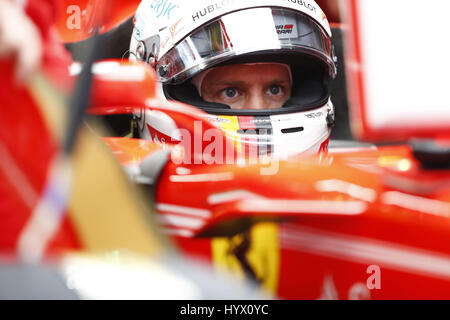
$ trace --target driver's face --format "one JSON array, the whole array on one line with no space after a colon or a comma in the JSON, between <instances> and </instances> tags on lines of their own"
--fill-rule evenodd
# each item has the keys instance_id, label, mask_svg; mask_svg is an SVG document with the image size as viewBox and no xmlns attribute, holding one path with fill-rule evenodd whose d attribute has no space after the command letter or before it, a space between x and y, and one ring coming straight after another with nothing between
<instances>
[{"instance_id":1,"label":"driver's face","mask_svg":"<svg viewBox=\"0 0 450 320\"><path fill-rule=\"evenodd\" d=\"M287 67L283 65L274 63L266 63L262 64L245 64L224 66L213 69L208 73L202 83L201 91L203 99L208 102L214 102L228 105L233 109L266 109L281 108L286 101L290 98L291 92L291 78L290 73Z\"/></svg>"}]
</instances>

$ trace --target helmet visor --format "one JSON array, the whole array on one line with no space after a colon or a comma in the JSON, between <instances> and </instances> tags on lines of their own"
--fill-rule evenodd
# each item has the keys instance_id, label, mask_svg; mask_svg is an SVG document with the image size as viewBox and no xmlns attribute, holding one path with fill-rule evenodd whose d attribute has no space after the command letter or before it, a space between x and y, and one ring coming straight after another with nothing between
<instances>
[{"instance_id":1,"label":"helmet visor","mask_svg":"<svg viewBox=\"0 0 450 320\"><path fill-rule=\"evenodd\" d=\"M179 43L172 49L160 58L156 67L159 79L162 83L179 84L201 71L226 61L235 56L240 56L253 53L266 52L282 52L293 53L297 52L314 56L322 61L328 68L330 77L333 78L335 74L335 67L332 57L331 40L319 24L307 16L296 11L276 8L255 8L235 12L225 15L202 27Z\"/></svg>"}]
</instances>

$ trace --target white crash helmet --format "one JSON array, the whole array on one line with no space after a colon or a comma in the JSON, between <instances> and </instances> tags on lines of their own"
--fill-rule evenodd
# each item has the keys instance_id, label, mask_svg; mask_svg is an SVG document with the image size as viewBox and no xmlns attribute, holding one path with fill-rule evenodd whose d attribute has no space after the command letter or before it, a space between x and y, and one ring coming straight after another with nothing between
<instances>
[{"instance_id":1,"label":"white crash helmet","mask_svg":"<svg viewBox=\"0 0 450 320\"><path fill-rule=\"evenodd\" d=\"M335 60L331 40L331 30L326 16L314 1L286 0L143 0L136 13L134 30L130 46L130 59L143 60L155 68L165 96L168 100L177 100L198 107L211 115L210 120L233 138L237 144L257 144L262 153L271 153L281 157L302 154L310 154L326 151L334 119L334 108L330 99L330 83L336 74ZM193 77L210 68L231 64L260 63L275 62L289 65L292 73L292 86L291 97L280 109L232 109L226 105L204 101L192 81ZM149 114L146 125L141 124L143 137L153 138L150 132L143 132L165 117L157 114ZM158 133L164 125L158 123Z\"/></svg>"}]
</instances>

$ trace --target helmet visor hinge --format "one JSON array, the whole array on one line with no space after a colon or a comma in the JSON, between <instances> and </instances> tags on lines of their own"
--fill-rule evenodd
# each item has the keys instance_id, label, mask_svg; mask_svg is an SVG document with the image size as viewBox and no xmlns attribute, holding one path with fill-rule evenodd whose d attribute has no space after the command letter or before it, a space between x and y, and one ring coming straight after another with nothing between
<instances>
[{"instance_id":1,"label":"helmet visor hinge","mask_svg":"<svg viewBox=\"0 0 450 320\"><path fill-rule=\"evenodd\" d=\"M154 68L156 67L158 54L159 54L160 39L159 35L155 35L139 42L136 49L136 55L138 59L148 63L149 64Z\"/></svg>"}]
</instances>

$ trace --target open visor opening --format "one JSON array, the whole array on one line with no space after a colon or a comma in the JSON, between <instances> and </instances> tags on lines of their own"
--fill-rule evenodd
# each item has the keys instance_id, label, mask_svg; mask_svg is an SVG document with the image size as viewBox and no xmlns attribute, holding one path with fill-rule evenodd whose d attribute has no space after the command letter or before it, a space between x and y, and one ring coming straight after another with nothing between
<instances>
[{"instance_id":1,"label":"open visor opening","mask_svg":"<svg viewBox=\"0 0 450 320\"><path fill-rule=\"evenodd\" d=\"M326 66L329 78L334 78L336 70L332 57L331 40L319 24L307 16L296 11L276 8L254 8L235 12L225 15L202 27L179 43L172 49L160 58L156 67L159 79L163 84L179 84L201 71L229 60L233 57L259 52L300 53L316 57Z\"/></svg>"}]
</instances>

